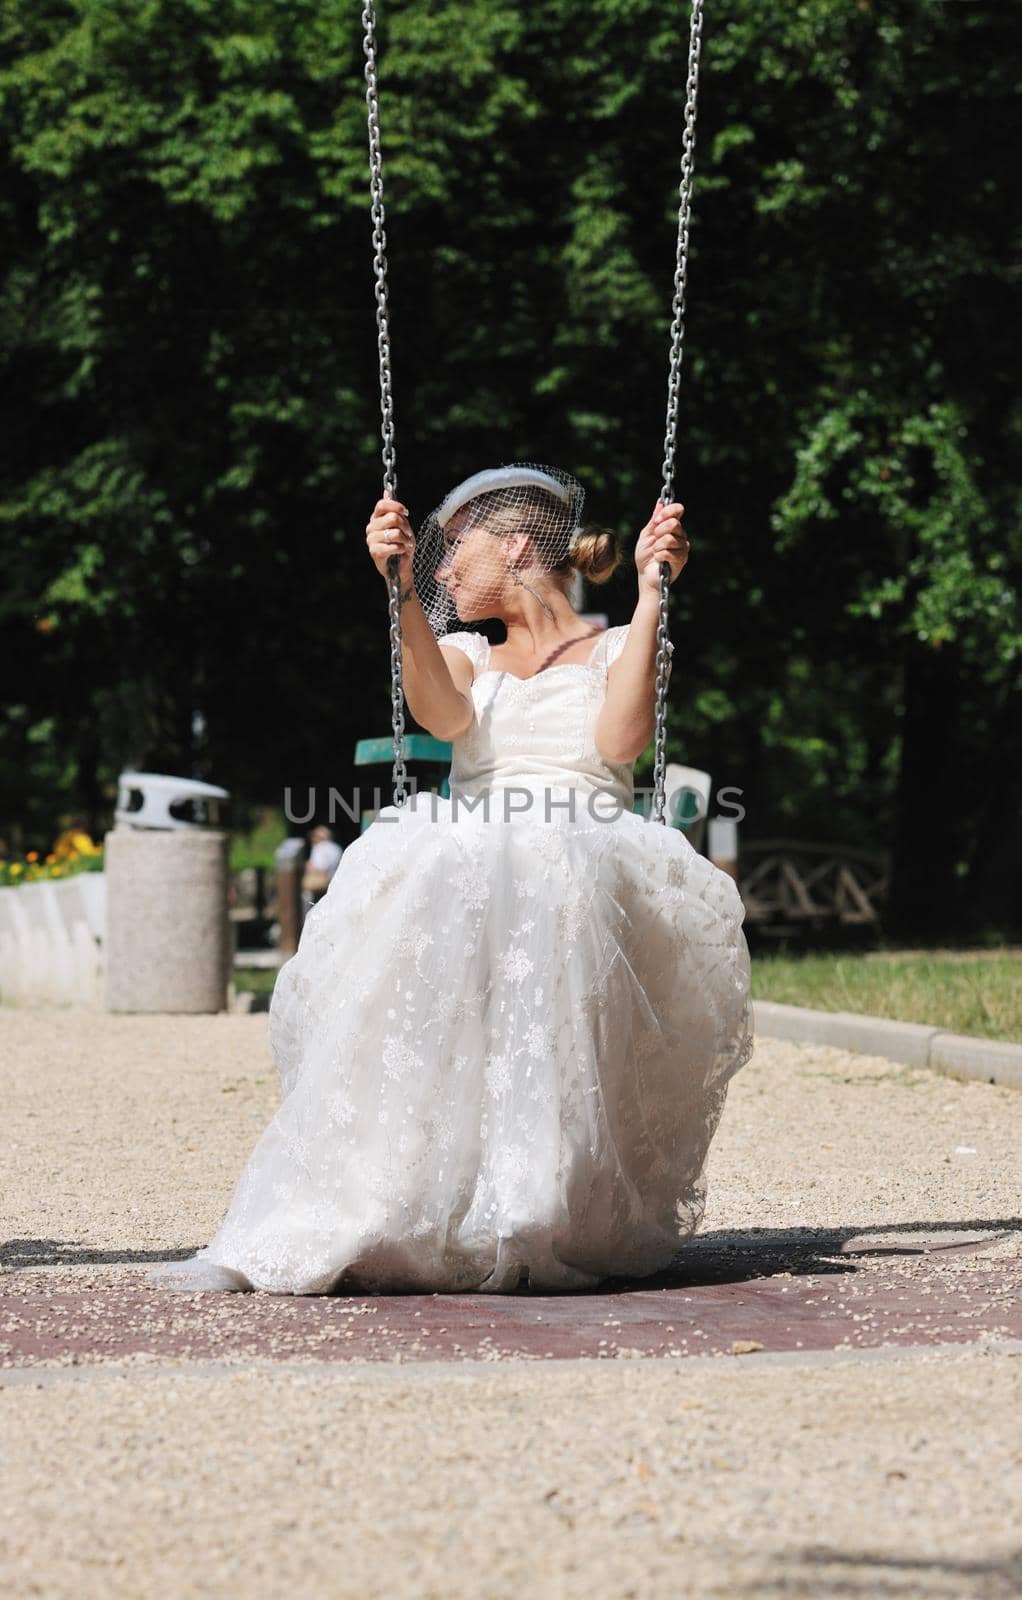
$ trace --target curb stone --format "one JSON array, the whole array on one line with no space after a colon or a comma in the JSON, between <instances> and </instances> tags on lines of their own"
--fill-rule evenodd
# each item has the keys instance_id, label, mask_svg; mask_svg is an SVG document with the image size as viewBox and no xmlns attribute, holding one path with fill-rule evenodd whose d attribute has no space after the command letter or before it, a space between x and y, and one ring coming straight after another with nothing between
<instances>
[{"instance_id":1,"label":"curb stone","mask_svg":"<svg viewBox=\"0 0 1022 1600\"><path fill-rule=\"evenodd\" d=\"M957 1076L961 1074L992 1083L1022 1089L1022 1046L986 1039L938 1032L931 1041L929 1065L935 1070Z\"/></svg>"},{"instance_id":2,"label":"curb stone","mask_svg":"<svg viewBox=\"0 0 1022 1600\"><path fill-rule=\"evenodd\" d=\"M756 999L752 1002L754 1034L802 1043L828 1045L856 1052L876 1055L900 1063L928 1068L948 1076L967 1078L1022 1090L1022 1045L949 1033L936 1027L847 1012L830 1012Z\"/></svg>"}]
</instances>

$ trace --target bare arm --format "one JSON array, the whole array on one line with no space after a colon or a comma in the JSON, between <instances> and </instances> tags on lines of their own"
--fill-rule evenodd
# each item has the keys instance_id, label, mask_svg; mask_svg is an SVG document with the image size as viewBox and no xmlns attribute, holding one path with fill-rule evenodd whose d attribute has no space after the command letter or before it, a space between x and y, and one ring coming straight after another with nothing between
<instances>
[{"instance_id":1,"label":"bare arm","mask_svg":"<svg viewBox=\"0 0 1022 1600\"><path fill-rule=\"evenodd\" d=\"M467 730L475 714L470 688L474 673L473 663L463 651L453 646L440 647L426 618L417 596L413 594L401 607L399 614L402 638L402 664L405 698L414 719L436 738L446 741L457 739Z\"/></svg>"},{"instance_id":2,"label":"bare arm","mask_svg":"<svg viewBox=\"0 0 1022 1600\"><path fill-rule=\"evenodd\" d=\"M615 764L626 764L635 760L645 749L655 732L655 699L657 632L659 610L658 595L644 591L639 597L623 650L608 672L606 697L597 718L594 733L597 749L604 759Z\"/></svg>"},{"instance_id":3,"label":"bare arm","mask_svg":"<svg viewBox=\"0 0 1022 1600\"><path fill-rule=\"evenodd\" d=\"M654 735L656 718L656 662L659 609L660 564L667 561L672 583L688 559L689 542L680 525L684 506L676 501L666 506L659 499L650 519L637 538L635 557L639 587L638 598L623 651L608 671L606 698L595 723L594 736L599 755L613 764L629 764L640 755Z\"/></svg>"},{"instance_id":4,"label":"bare arm","mask_svg":"<svg viewBox=\"0 0 1022 1600\"><path fill-rule=\"evenodd\" d=\"M398 556L398 605L402 650L402 675L405 697L413 718L434 737L448 742L457 738L468 728L475 714L470 692L474 667L465 653L455 647L440 648L413 586L412 566L415 542L405 505L386 495L378 501L366 529L368 550L380 575L387 579L390 558Z\"/></svg>"}]
</instances>

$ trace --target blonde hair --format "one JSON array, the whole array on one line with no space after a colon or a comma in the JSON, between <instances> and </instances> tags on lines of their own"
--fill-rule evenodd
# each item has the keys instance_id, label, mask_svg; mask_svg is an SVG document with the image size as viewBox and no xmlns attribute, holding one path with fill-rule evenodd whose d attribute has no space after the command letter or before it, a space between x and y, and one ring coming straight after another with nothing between
<instances>
[{"instance_id":1,"label":"blonde hair","mask_svg":"<svg viewBox=\"0 0 1022 1600\"><path fill-rule=\"evenodd\" d=\"M566 531L563 552L554 559L548 558L541 563L544 569L557 576L565 576L574 570L591 583L599 585L608 581L623 561L624 555L619 538L613 530L589 524L582 528L570 543L570 533ZM538 486L517 491L516 503L509 505L500 491L481 494L472 503L478 524L495 536L504 537L523 531L523 514L531 510L549 512L552 497Z\"/></svg>"},{"instance_id":2,"label":"blonde hair","mask_svg":"<svg viewBox=\"0 0 1022 1600\"><path fill-rule=\"evenodd\" d=\"M625 558L619 538L613 530L588 525L580 533L571 547L568 556L569 565L595 586L607 582Z\"/></svg>"}]
</instances>

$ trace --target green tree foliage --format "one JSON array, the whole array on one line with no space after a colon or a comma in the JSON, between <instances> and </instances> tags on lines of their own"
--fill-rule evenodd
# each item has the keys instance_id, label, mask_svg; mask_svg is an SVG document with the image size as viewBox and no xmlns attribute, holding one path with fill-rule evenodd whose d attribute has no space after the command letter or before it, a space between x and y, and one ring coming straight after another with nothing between
<instances>
[{"instance_id":1,"label":"green tree foliage","mask_svg":"<svg viewBox=\"0 0 1022 1600\"><path fill-rule=\"evenodd\" d=\"M87 807L100 822L109 782L127 762L203 774L254 800L279 801L284 784L351 784L354 738L389 726L385 589L364 553L364 524L382 483L360 8L302 0L45 0L0 12L0 217L5 263L0 317L7 439L0 502L5 574L0 610L10 660L0 733L1 826L22 819L44 839L57 809ZM694 555L672 595L672 750L743 790L746 838L777 833L893 846L896 925L935 933L970 916L1018 926L1020 761L1018 400L1009 362L1019 246L1009 128L1019 65L1011 8L989 3L731 0L705 9L676 490L687 506ZM590 515L634 537L659 489L688 14L645 0L553 0L539 8L493 0L381 0L379 38L400 492L423 516L458 475L515 456L559 461L586 480ZM632 606L630 569L588 600L626 621Z\"/></svg>"}]
</instances>

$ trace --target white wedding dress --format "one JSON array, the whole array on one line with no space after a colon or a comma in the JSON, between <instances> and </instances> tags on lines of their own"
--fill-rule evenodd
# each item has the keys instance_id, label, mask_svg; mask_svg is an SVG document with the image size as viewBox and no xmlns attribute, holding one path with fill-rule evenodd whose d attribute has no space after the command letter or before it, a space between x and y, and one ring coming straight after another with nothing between
<instances>
[{"instance_id":1,"label":"white wedding dress","mask_svg":"<svg viewBox=\"0 0 1022 1600\"><path fill-rule=\"evenodd\" d=\"M469 631L444 636L475 662L473 724L454 744L449 800L424 792L383 810L345 851L327 893L308 913L297 952L278 972L267 1028L283 1098L242 1172L222 1225L199 1254L155 1266L146 1281L173 1289L258 1289L273 1293L511 1291L521 1284L548 1290L585 1289L610 1276L644 1276L666 1267L702 1221L706 1191L704 1165L731 1078L751 1055L748 954L740 895L732 879L695 850L682 832L633 813L632 765L609 765L596 750L593 732L611 662L626 642L627 625L603 632L586 663L554 665L525 680L489 666L488 641Z\"/></svg>"}]
</instances>

